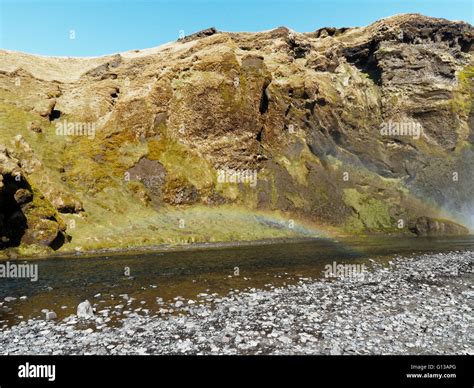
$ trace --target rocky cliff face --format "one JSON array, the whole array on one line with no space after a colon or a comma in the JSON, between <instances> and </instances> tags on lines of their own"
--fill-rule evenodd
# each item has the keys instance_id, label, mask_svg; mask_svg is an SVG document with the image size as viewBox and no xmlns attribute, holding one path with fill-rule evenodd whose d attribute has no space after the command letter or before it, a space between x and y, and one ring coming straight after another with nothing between
<instances>
[{"instance_id":1,"label":"rocky cliff face","mask_svg":"<svg viewBox=\"0 0 474 388\"><path fill-rule=\"evenodd\" d=\"M12 170L20 170L24 185L3 185L1 234L10 245L35 242L58 248L66 229L72 240L61 249L80 249L183 242L265 238L314 234L315 230L339 233L368 233L453 234L466 233L474 215L473 128L473 27L469 24L415 15L398 15L362 28L327 28L300 34L283 27L263 33L225 33L210 29L160 47L97 58L48 58L0 50L0 143L4 144L0 164L4 182L11 182ZM15 194L26 189L31 211L45 207L35 201L41 198L52 214L32 217ZM23 214L20 228L7 220L19 211ZM39 237L33 230L49 230Z\"/></svg>"},{"instance_id":2,"label":"rocky cliff face","mask_svg":"<svg viewBox=\"0 0 474 388\"><path fill-rule=\"evenodd\" d=\"M39 192L31 186L19 160L12 155L12 151L2 147L0 151L0 249L17 246L21 243L27 244L33 244L58 250L64 243L68 237L65 232L66 228L53 205Z\"/></svg>"}]
</instances>

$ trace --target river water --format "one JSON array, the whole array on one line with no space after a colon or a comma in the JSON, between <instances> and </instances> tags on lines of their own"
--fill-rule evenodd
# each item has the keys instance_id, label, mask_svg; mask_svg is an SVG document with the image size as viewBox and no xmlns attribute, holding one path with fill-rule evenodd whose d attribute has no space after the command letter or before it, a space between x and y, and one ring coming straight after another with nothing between
<instances>
[{"instance_id":1,"label":"river water","mask_svg":"<svg viewBox=\"0 0 474 388\"><path fill-rule=\"evenodd\" d=\"M13 302L4 302L0 309L0 326L15 324L28 318L45 316L40 310L47 309L55 311L59 319L75 313L78 304L87 298L98 310L124 304L124 311L138 310L140 314L147 310L152 314L160 309L155 298L161 298L166 302L178 297L198 301L200 293L225 295L229 292L236 292L251 288L261 288L276 287L291 284L302 278L320 278L327 264L369 264L370 259L386 264L395 255L409 256L423 253L474 250L474 236L444 238L355 238L334 240L316 239L293 242L175 251L136 254L132 253L83 257L59 257L32 261L28 263L38 264L38 281L32 282L28 279L0 279L0 302L7 296L18 298ZM120 294L127 294L134 299L129 304ZM112 316L117 322L122 314L118 313ZM20 300L20 296L26 296L27 300Z\"/></svg>"}]
</instances>

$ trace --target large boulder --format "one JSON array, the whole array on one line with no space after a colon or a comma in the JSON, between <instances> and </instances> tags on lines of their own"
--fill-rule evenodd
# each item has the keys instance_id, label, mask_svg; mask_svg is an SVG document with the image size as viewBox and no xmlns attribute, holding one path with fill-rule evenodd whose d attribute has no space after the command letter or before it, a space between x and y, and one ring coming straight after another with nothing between
<instances>
[{"instance_id":1,"label":"large boulder","mask_svg":"<svg viewBox=\"0 0 474 388\"><path fill-rule=\"evenodd\" d=\"M469 234L469 230L463 226L448 220L439 219L435 219L427 217L420 217L410 226L410 230L416 234L420 236L432 236L455 235L465 235Z\"/></svg>"}]
</instances>

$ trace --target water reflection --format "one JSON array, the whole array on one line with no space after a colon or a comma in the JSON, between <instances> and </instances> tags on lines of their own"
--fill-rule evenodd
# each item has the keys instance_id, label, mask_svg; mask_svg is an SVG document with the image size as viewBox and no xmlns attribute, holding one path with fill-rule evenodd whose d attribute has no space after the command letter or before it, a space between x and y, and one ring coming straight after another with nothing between
<instances>
[{"instance_id":1,"label":"water reflection","mask_svg":"<svg viewBox=\"0 0 474 388\"><path fill-rule=\"evenodd\" d=\"M437 252L474 249L474 237L450 238L369 238L329 240L323 239L296 242L223 248L217 248L142 254L123 254L83 258L58 258L38 260L39 278L36 283L25 279L0 279L0 297L12 296L18 298L14 303L4 303L0 318L4 324L11 324L30 317L41 316L41 309L53 309L60 319L75 312L76 306L85 299L89 299L98 310L125 303L120 294L127 294L136 299L128 306L133 309L144 308L153 312L159 309L155 299L159 297L167 301L179 296L195 300L200 292L225 294L232 290L243 290L247 288L264 288L270 285L279 286L294 282L301 277L314 278L321 276L325 265L333 262L361 264L371 259L383 262L396 254L405 255L427 252ZM27 296L28 300L18 300L22 296ZM127 268L130 276L125 275Z\"/></svg>"}]
</instances>

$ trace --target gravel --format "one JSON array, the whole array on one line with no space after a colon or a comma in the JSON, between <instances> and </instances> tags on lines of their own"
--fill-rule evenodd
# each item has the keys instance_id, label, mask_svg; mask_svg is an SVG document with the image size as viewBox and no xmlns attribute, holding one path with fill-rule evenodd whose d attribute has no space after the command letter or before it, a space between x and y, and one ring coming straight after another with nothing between
<instances>
[{"instance_id":1,"label":"gravel","mask_svg":"<svg viewBox=\"0 0 474 388\"><path fill-rule=\"evenodd\" d=\"M474 354L473 317L474 291L473 273L474 251L423 255L411 258L396 257L385 267L374 262L364 278L300 280L297 284L266 290L250 289L222 297L215 294L199 294L196 303L185 303L180 298L168 304L158 297L156 302L164 307L154 316L128 310L118 326L108 326L105 319L83 320L73 315L61 321L31 319L0 331L0 354L248 354Z\"/></svg>"}]
</instances>

